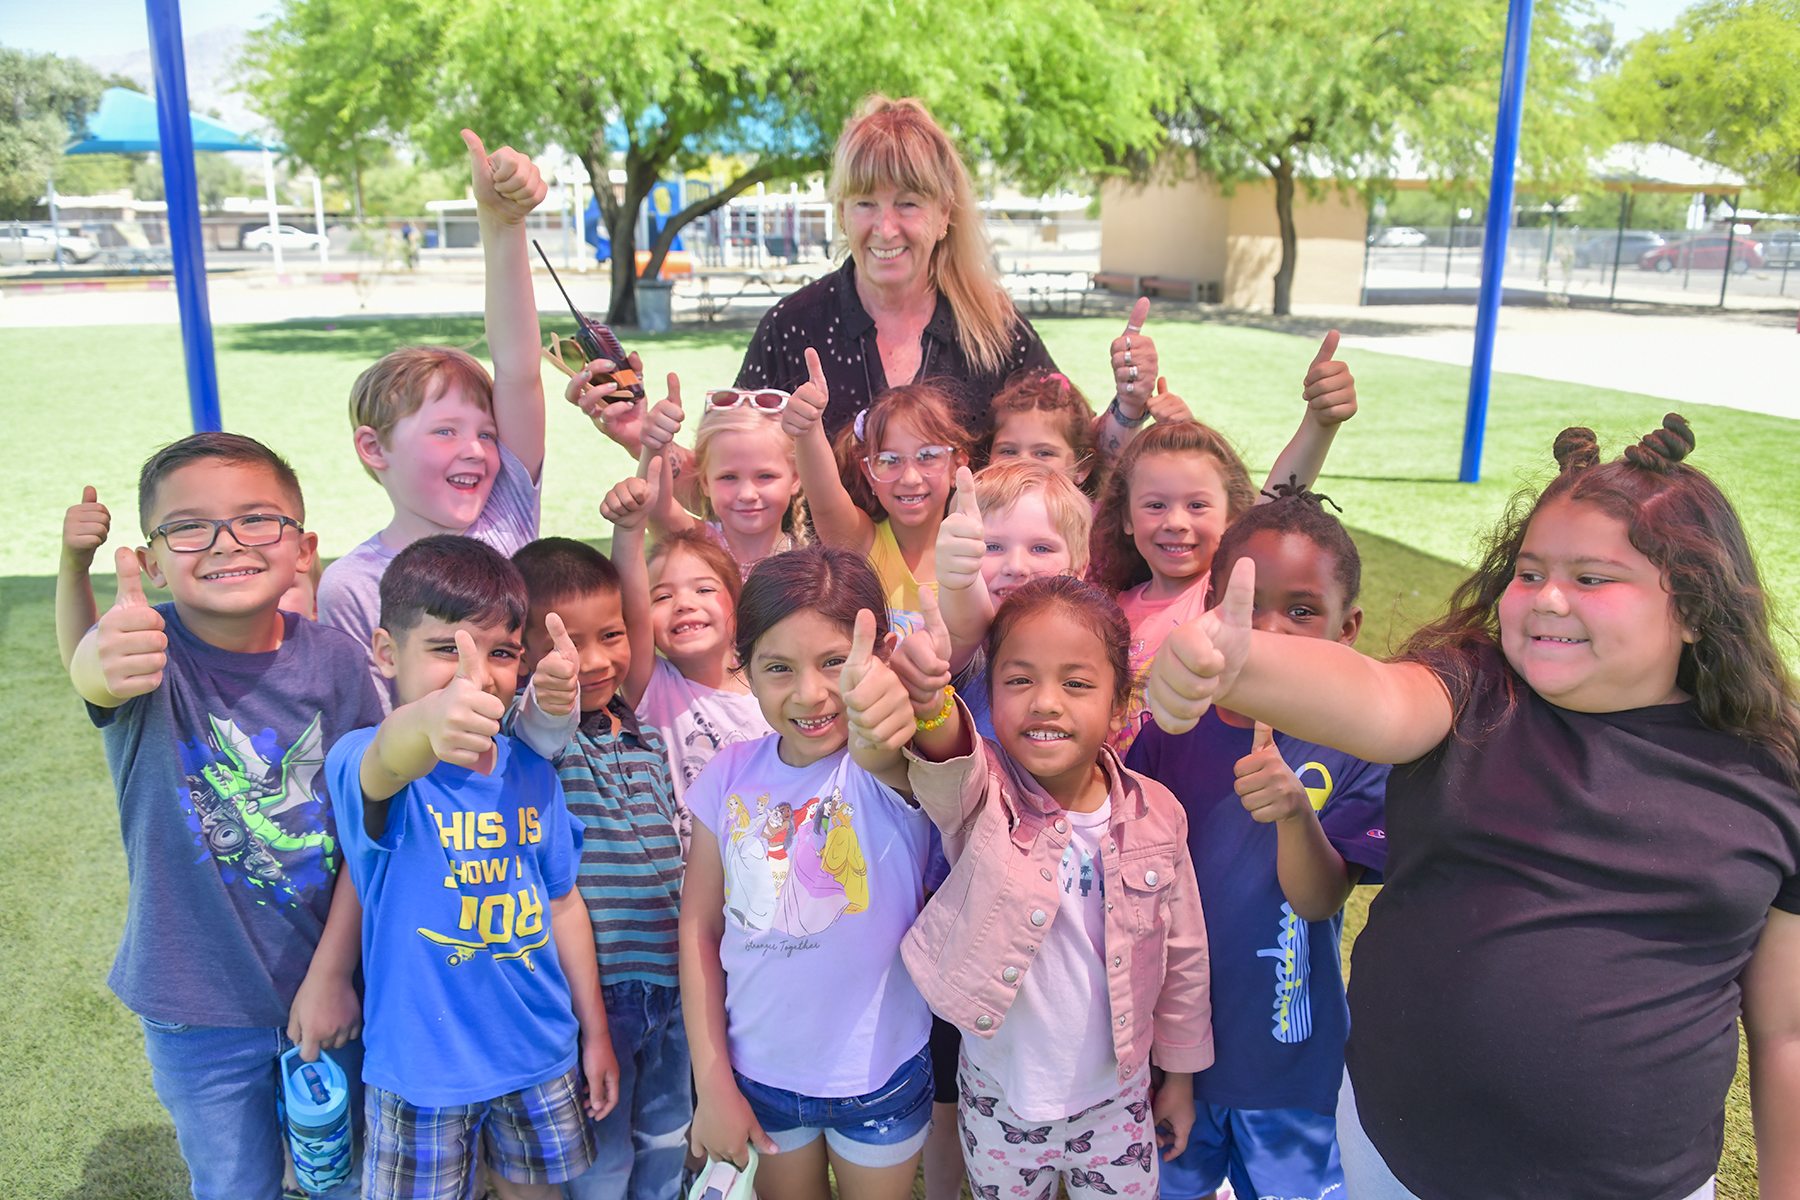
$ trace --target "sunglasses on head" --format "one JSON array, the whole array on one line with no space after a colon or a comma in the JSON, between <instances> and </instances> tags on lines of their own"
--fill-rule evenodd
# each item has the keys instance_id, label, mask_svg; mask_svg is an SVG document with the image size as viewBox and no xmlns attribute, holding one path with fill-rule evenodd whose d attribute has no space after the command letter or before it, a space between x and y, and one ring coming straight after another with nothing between
<instances>
[{"instance_id":1,"label":"sunglasses on head","mask_svg":"<svg viewBox=\"0 0 1800 1200\"><path fill-rule=\"evenodd\" d=\"M715 409L729 409L746 405L767 413L779 413L785 409L790 399L790 393L775 389L717 389L706 393L708 407Z\"/></svg>"}]
</instances>

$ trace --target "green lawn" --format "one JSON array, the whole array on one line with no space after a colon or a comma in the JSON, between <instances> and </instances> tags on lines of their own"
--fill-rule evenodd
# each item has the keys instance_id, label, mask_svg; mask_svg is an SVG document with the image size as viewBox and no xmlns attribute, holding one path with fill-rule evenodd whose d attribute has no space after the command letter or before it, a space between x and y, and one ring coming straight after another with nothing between
<instances>
[{"instance_id":1,"label":"green lawn","mask_svg":"<svg viewBox=\"0 0 1800 1200\"><path fill-rule=\"evenodd\" d=\"M4 505L11 537L0 552L0 649L9 665L0 755L0 1000L11 1017L0 1030L0 1196L100 1199L185 1195L185 1178L167 1118L151 1091L136 1026L103 983L123 918L125 875L114 804L99 745L57 664L51 621L51 582L63 508L90 482L115 509L115 529L131 529L136 468L151 448L186 433L185 378L173 328L0 331L0 353L12 366L0 407L12 429L32 431L41 448L25 454ZM1642 396L1506 376L1496 378L1485 483L1469 488L1454 483L1466 375L1454 368L1377 354L1349 354L1364 409L1341 435L1322 488L1342 503L1365 556L1365 650L1383 653L1443 601L1473 543L1521 479L1545 471L1550 437L1567 423L1589 423L1614 445L1654 426L1667 406ZM384 351L410 340L478 341L480 322L411 320L220 328L217 346L228 426L267 440L292 458L309 495L309 520L330 556L340 554L386 521L384 499L351 455L344 407L351 379ZM1173 322L1154 326L1170 384L1241 446L1253 468L1265 469L1298 418L1298 385L1314 343L1267 330ZM1775 595L1800 583L1793 487L1782 472L1800 449L1800 423L1690 405L1701 446L1693 461L1716 473L1743 509ZM596 538L608 532L594 510L602 494L631 465L557 396L552 390L544 531ZM631 340L650 355L652 372L677 370L694 390L731 382L748 331L730 330ZM1093 395L1105 395L1104 351L1119 323L1111 320L1040 320L1039 329L1064 369ZM1756 1192L1747 1111L1739 1079L1719 1194L1746 1200ZM1348 938L1360 927L1365 896L1353 902ZM112 592L109 565L96 588L104 605Z\"/></svg>"}]
</instances>

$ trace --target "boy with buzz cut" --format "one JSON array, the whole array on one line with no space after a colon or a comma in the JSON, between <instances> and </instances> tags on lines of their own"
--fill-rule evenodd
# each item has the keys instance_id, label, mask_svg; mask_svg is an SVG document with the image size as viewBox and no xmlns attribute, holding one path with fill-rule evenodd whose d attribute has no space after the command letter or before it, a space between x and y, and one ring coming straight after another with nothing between
<instances>
[{"instance_id":1,"label":"boy with buzz cut","mask_svg":"<svg viewBox=\"0 0 1800 1200\"><path fill-rule=\"evenodd\" d=\"M554 537L532 542L513 556L530 598L524 641L527 664L535 669L556 657L554 631L563 629L566 649L576 657L581 725L555 764L571 811L585 829L576 883L586 906L602 981L601 991L620 1075L619 1106L593 1126L599 1153L593 1166L565 1188L572 1200L678 1200L692 1108L691 1067L679 992L678 926L683 867L665 746L654 727L643 725L618 692L632 663L618 569L598 550L573 539Z\"/></svg>"},{"instance_id":2,"label":"boy with buzz cut","mask_svg":"<svg viewBox=\"0 0 1800 1200\"><path fill-rule=\"evenodd\" d=\"M376 664L395 683L397 707L377 726L345 735L326 759L326 773L339 806L347 865L363 904L367 1125L363 1196L461 1199L485 1158L506 1198L558 1196L557 1185L587 1169L596 1153L587 1116L599 1119L614 1107L618 1083L586 910L575 887L581 828L569 816L554 767L522 741L501 732L508 704L517 688L527 601L523 580L509 561L484 542L440 534L416 541L397 555L381 581L381 621L372 638ZM539 661L533 683L547 712L572 709L576 697L567 638L561 638Z\"/></svg>"},{"instance_id":3,"label":"boy with buzz cut","mask_svg":"<svg viewBox=\"0 0 1800 1200\"><path fill-rule=\"evenodd\" d=\"M486 542L507 556L537 536L545 439L545 407L538 322L525 220L546 195L546 185L531 159L507 146L488 155L478 135L465 129L484 254L486 303L485 332L494 368L492 379L471 355L449 346L410 346L391 352L358 376L349 399L354 448L365 470L385 488L394 510L388 525L326 568L317 590L318 620L346 631L368 651L378 620L381 576L398 553L419 538L439 534L463 534ZM391 688L370 659L370 669L384 697L391 700Z\"/></svg>"},{"instance_id":4,"label":"boy with buzz cut","mask_svg":"<svg viewBox=\"0 0 1800 1200\"><path fill-rule=\"evenodd\" d=\"M117 795L130 882L125 927L108 985L141 1021L156 1094L171 1114L196 1197L275 1197L282 1187L283 1147L276 1102L279 1057L296 1042L310 1061L326 1046L354 1081L360 1064L360 1009L353 982L358 956L356 895L339 867L338 828L319 768L340 735L381 718L381 706L364 666L365 650L345 635L279 610L280 599L317 553L295 473L279 455L246 436L202 432L159 450L142 466L138 510L146 546L117 550L118 597L96 620L83 569L79 587L58 589L58 624L78 639L69 651L69 676L101 732ZM173 601L151 607L140 584L140 570L171 593ZM87 529L88 556L105 532Z\"/></svg>"}]
</instances>

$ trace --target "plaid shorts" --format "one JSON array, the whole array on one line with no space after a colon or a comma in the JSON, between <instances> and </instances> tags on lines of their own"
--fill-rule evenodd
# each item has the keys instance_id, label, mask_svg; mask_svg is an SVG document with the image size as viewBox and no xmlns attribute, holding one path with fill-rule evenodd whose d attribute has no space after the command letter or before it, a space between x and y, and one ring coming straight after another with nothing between
<instances>
[{"instance_id":1,"label":"plaid shorts","mask_svg":"<svg viewBox=\"0 0 1800 1200\"><path fill-rule=\"evenodd\" d=\"M580 1069L578 1064L564 1074L540 1084L487 1101L439 1108L421 1108L372 1085L365 1085L367 1144L364 1156L363 1193L365 1200L475 1200L482 1158L510 1182L535 1184L562 1183L582 1173L595 1160L596 1148L583 1106Z\"/></svg>"}]
</instances>

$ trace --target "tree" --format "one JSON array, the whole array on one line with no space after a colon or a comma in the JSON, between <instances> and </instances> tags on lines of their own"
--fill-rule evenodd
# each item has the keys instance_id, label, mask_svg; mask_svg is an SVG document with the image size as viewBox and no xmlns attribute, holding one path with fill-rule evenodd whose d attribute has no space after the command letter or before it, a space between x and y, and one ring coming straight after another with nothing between
<instances>
[{"instance_id":1,"label":"tree","mask_svg":"<svg viewBox=\"0 0 1800 1200\"><path fill-rule=\"evenodd\" d=\"M1762 191L1765 206L1800 207L1800 0L1711 0L1686 9L1670 30L1648 33L1627 47L1619 72L1601 88L1603 102L1629 136L1639 141L1661 141L1737 170Z\"/></svg>"},{"instance_id":2,"label":"tree","mask_svg":"<svg viewBox=\"0 0 1800 1200\"><path fill-rule=\"evenodd\" d=\"M0 219L29 218L73 129L84 125L107 82L100 74L78 60L0 47Z\"/></svg>"},{"instance_id":3,"label":"tree","mask_svg":"<svg viewBox=\"0 0 1800 1200\"><path fill-rule=\"evenodd\" d=\"M1433 5L1404 0L1265 0L1252 6L1225 0L1200 0L1191 17L1213 30L1215 52L1195 66L1171 61L1166 68L1180 85L1172 105L1159 114L1170 138L1164 155L1134 163L1138 176L1190 166L1212 173L1226 187L1253 179L1273 180L1282 256L1274 278L1274 312L1288 314L1298 250L1293 208L1297 189L1315 197L1334 185L1373 185L1389 175L1403 148L1419 156L1428 172L1443 180L1485 179L1495 120L1506 12L1504 3ZM1581 0L1538 0L1533 36L1521 164L1527 180L1579 185L1590 149L1605 137L1586 93L1594 43L1586 28L1569 19Z\"/></svg>"},{"instance_id":4,"label":"tree","mask_svg":"<svg viewBox=\"0 0 1800 1200\"><path fill-rule=\"evenodd\" d=\"M431 72L442 23L437 9L423 0L285 0L275 21L249 34L238 67L238 87L253 108L276 128L291 155L323 176L329 174L348 182L357 219L364 215L362 171L373 162L387 162L392 147L423 114L424 82Z\"/></svg>"},{"instance_id":5,"label":"tree","mask_svg":"<svg viewBox=\"0 0 1800 1200\"><path fill-rule=\"evenodd\" d=\"M536 154L554 144L579 157L597 195L613 250L610 322L635 322L636 216L657 180L723 159L740 165L723 188L671 215L651 251L646 271L654 274L680 230L758 184L806 177L826 168L836 132L868 91L921 96L959 137L966 156L986 157L1036 183L1067 178L1103 165L1107 155L1160 136L1147 103L1152 79L1133 40L1115 36L1117 19L1093 0L788 0L693 0L677 8L644 0L547 0L527 7L503 0L413 0L400 11L375 0L285 0L280 16L245 65L268 76L245 84L291 147L316 165L314 146L354 146L374 128L390 136L405 126L414 145L444 165L462 162L461 125ZM406 52L388 67L365 49L377 25ZM622 165L626 183L615 193L610 172Z\"/></svg>"}]
</instances>

